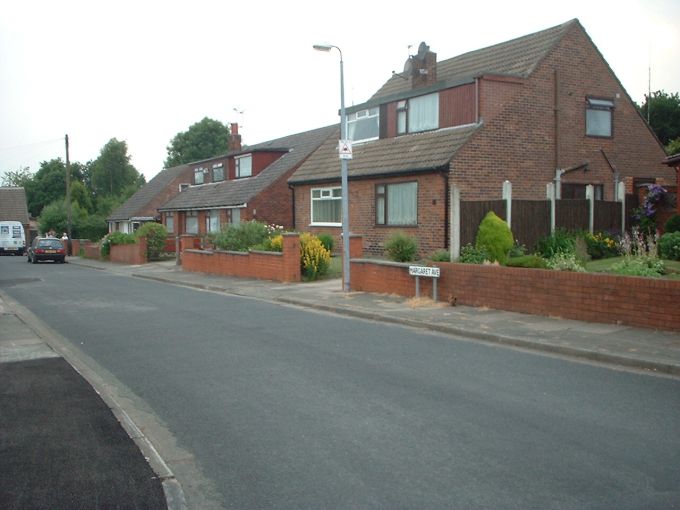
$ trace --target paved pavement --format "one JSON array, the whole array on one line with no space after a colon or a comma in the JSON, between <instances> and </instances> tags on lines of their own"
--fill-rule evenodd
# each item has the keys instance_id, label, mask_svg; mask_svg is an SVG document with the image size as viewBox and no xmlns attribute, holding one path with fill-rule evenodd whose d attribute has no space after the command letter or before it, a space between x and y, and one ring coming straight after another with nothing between
<instances>
[{"instance_id":1,"label":"paved pavement","mask_svg":"<svg viewBox=\"0 0 680 510\"><path fill-rule=\"evenodd\" d=\"M50 347L49 340L29 326L15 309L21 308L0 292L0 488L0 508L166 508L185 508L181 489L168 469L142 434L115 403L100 395ZM595 362L680 376L680 333L656 331L611 324L600 324L439 303L430 300L360 292L342 292L340 279L308 283L289 284L185 272L172 261L139 265L121 265L70 256L69 263L115 272L124 275L288 304L442 332L468 339L508 345Z\"/></svg>"}]
</instances>

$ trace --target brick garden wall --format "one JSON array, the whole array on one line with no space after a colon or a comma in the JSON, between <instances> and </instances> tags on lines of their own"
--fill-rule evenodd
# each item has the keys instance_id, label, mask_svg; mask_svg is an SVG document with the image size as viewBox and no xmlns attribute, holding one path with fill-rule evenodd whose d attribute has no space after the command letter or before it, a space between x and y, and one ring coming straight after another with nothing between
<instances>
[{"instance_id":1,"label":"brick garden wall","mask_svg":"<svg viewBox=\"0 0 680 510\"><path fill-rule=\"evenodd\" d=\"M146 254L147 250L147 241L145 237L140 237L136 243L132 244L110 245L110 261L112 262L135 265L138 265L147 263L147 258Z\"/></svg>"},{"instance_id":2,"label":"brick garden wall","mask_svg":"<svg viewBox=\"0 0 680 510\"><path fill-rule=\"evenodd\" d=\"M184 271L198 272L223 276L232 276L288 282L301 281L300 254L300 243L298 234L284 234L283 249L281 253L273 252L241 252L196 250L190 249L182 251L182 267Z\"/></svg>"},{"instance_id":3,"label":"brick garden wall","mask_svg":"<svg viewBox=\"0 0 680 510\"><path fill-rule=\"evenodd\" d=\"M455 297L457 304L594 322L615 323L647 328L680 331L680 314L677 307L680 302L680 281L648 278L607 275L454 263L435 263L441 270L441 276L438 280L438 298L443 302ZM352 259L350 272L352 290L394 294L410 297L415 296L415 278L408 274L408 265L363 259ZM420 296L432 296L432 279L420 277Z\"/></svg>"}]
</instances>

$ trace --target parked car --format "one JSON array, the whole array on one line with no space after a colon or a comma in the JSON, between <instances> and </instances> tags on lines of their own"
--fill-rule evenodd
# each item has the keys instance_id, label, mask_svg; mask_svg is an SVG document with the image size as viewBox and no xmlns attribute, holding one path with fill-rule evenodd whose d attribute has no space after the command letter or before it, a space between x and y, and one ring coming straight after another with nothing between
<instances>
[{"instance_id":1,"label":"parked car","mask_svg":"<svg viewBox=\"0 0 680 510\"><path fill-rule=\"evenodd\" d=\"M40 261L50 260L55 262L64 263L65 261L66 250L63 244L59 239L46 237L36 237L31 244L27 251L27 261L30 263L36 263Z\"/></svg>"}]
</instances>

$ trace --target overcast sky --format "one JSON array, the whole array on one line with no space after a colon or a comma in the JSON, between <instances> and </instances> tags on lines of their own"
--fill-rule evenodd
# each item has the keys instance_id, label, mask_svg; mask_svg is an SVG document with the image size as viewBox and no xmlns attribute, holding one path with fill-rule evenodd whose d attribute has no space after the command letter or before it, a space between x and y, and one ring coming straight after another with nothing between
<instances>
[{"instance_id":1,"label":"overcast sky","mask_svg":"<svg viewBox=\"0 0 680 510\"><path fill-rule=\"evenodd\" d=\"M162 169L170 139L206 116L224 123L239 122L244 143L251 144L336 123L339 119L339 54L313 51L313 43L329 43L341 47L344 56L346 104L351 105L366 101L425 40L440 60L551 27L577 17L634 101L641 104L648 89L650 67L652 91L680 92L680 0L534 2L526 1L495 1L477 2L392 0L385 2L347 0L338 2L257 0L229 2L204 0L151 2L121 0L117 2L32 0L28 2L3 2L0 18L0 172L27 167L36 173L42 161L65 156L64 135L69 134L71 161L86 162L95 158L110 139L126 140L133 165L149 179Z\"/></svg>"}]
</instances>

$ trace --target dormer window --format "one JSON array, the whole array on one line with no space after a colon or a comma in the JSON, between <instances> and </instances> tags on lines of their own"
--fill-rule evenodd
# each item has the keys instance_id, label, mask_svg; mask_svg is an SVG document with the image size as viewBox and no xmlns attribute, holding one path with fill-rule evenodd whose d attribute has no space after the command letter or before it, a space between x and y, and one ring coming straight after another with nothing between
<instances>
[{"instance_id":1,"label":"dormer window","mask_svg":"<svg viewBox=\"0 0 680 510\"><path fill-rule=\"evenodd\" d=\"M213 164L212 168L213 176L212 181L215 182L223 181L224 179L224 167L222 163L216 163L218 164Z\"/></svg>"},{"instance_id":2,"label":"dormer window","mask_svg":"<svg viewBox=\"0 0 680 510\"><path fill-rule=\"evenodd\" d=\"M614 101L607 99L603 99L588 97L586 100L586 135L596 137L612 137L613 133L613 117Z\"/></svg>"},{"instance_id":3,"label":"dormer window","mask_svg":"<svg viewBox=\"0 0 680 510\"><path fill-rule=\"evenodd\" d=\"M397 134L413 133L437 129L439 126L439 96L437 92L400 101L397 104Z\"/></svg>"},{"instance_id":4,"label":"dormer window","mask_svg":"<svg viewBox=\"0 0 680 510\"><path fill-rule=\"evenodd\" d=\"M194 170L194 184L198 185L199 184L203 184L204 182L204 174L205 170L203 167L199 167Z\"/></svg>"},{"instance_id":5,"label":"dormer window","mask_svg":"<svg viewBox=\"0 0 680 510\"><path fill-rule=\"evenodd\" d=\"M248 177L252 175L252 154L241 156L235 158L236 176L237 178L241 178Z\"/></svg>"},{"instance_id":6,"label":"dormer window","mask_svg":"<svg viewBox=\"0 0 680 510\"><path fill-rule=\"evenodd\" d=\"M379 108L375 107L369 109L361 110L354 113L348 114L347 118L348 138L355 142L368 141L378 139L379 135Z\"/></svg>"}]
</instances>

